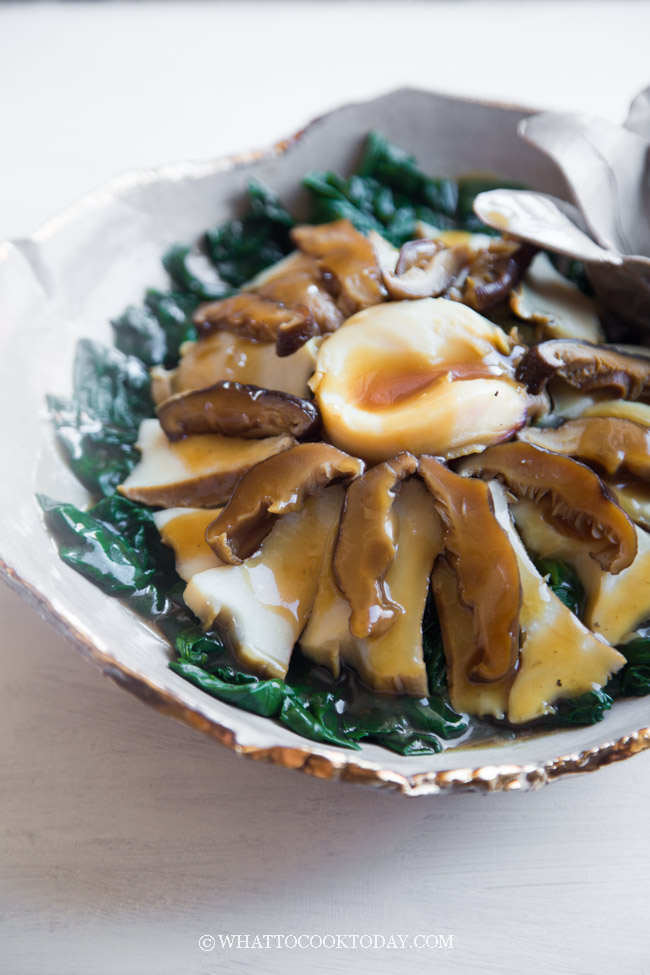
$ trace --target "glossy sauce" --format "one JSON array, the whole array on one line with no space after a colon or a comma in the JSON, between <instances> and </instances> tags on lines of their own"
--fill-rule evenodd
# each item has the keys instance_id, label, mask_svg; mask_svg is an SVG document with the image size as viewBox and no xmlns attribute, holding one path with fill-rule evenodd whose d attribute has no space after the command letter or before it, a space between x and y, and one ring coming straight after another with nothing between
<instances>
[{"instance_id":1,"label":"glossy sauce","mask_svg":"<svg viewBox=\"0 0 650 975\"><path fill-rule=\"evenodd\" d=\"M274 453L274 447L279 441L278 437L253 440L216 434L198 434L168 445L188 473L198 474L209 471L237 469L251 466Z\"/></svg>"},{"instance_id":2,"label":"glossy sauce","mask_svg":"<svg viewBox=\"0 0 650 975\"><path fill-rule=\"evenodd\" d=\"M369 411L385 410L399 405L405 401L426 392L435 384L441 381L451 382L481 378L503 378L503 370L496 364L482 358L461 362L434 362L414 352L403 352L399 355L373 354L373 350L368 349L349 356L346 366L351 377L349 392L349 400L360 408Z\"/></svg>"},{"instance_id":3,"label":"glossy sauce","mask_svg":"<svg viewBox=\"0 0 650 975\"><path fill-rule=\"evenodd\" d=\"M205 532L208 526L221 512L221 508L191 510L182 513L167 522L160 531L165 542L171 545L177 555L186 558L199 555L212 556L217 559L213 551L205 540Z\"/></svg>"}]
</instances>

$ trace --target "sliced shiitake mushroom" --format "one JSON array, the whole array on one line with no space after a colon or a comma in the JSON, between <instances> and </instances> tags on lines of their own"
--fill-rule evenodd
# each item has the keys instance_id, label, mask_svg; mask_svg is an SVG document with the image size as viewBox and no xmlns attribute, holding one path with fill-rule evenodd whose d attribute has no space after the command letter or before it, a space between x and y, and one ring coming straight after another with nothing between
<instances>
[{"instance_id":1,"label":"sliced shiitake mushroom","mask_svg":"<svg viewBox=\"0 0 650 975\"><path fill-rule=\"evenodd\" d=\"M395 499L403 480L417 471L418 460L405 451L392 459L376 466L352 483L347 491L333 562L334 577L341 592L346 596L351 608L350 633L359 638L382 635L388 631L402 611L386 592L384 577L396 554L398 526L393 509Z\"/></svg>"},{"instance_id":2,"label":"sliced shiitake mushroom","mask_svg":"<svg viewBox=\"0 0 650 975\"><path fill-rule=\"evenodd\" d=\"M254 282L249 286L261 296L278 302L288 307L300 306L307 309L322 335L334 331L343 323L343 315L332 296L327 290L317 260L309 255L297 252L278 264L278 270L275 274L272 267L262 274L262 281ZM278 348L278 355L288 354Z\"/></svg>"},{"instance_id":3,"label":"sliced shiitake mushroom","mask_svg":"<svg viewBox=\"0 0 650 975\"><path fill-rule=\"evenodd\" d=\"M479 252L471 265L462 290L462 301L477 311L483 311L492 307L507 299L512 288L517 284L537 250L529 245L521 245L512 241L499 240L486 249Z\"/></svg>"},{"instance_id":4,"label":"sliced shiitake mushroom","mask_svg":"<svg viewBox=\"0 0 650 975\"><path fill-rule=\"evenodd\" d=\"M560 531L546 519L538 506L527 500L520 500L510 508L518 531L528 552L538 558L565 561L574 567L585 591L586 601L581 617L587 627L613 645L625 642L625 636L646 620L650 603L650 533L636 527L637 553L631 565L616 575L602 569L590 555L588 540L570 537Z\"/></svg>"},{"instance_id":5,"label":"sliced shiitake mushroom","mask_svg":"<svg viewBox=\"0 0 650 975\"><path fill-rule=\"evenodd\" d=\"M274 463L274 458L259 464L241 479L222 513L206 530L206 540L221 559L228 564L238 564L253 554L271 530L278 517L301 507L307 497L318 493L330 483L349 482L364 472L363 461L346 454L327 443L299 444L287 452L281 463Z\"/></svg>"},{"instance_id":6,"label":"sliced shiitake mushroom","mask_svg":"<svg viewBox=\"0 0 650 975\"><path fill-rule=\"evenodd\" d=\"M302 252L315 258L321 271L326 287L335 298L340 309L346 317L362 309L379 303L386 298L374 250L369 240L355 228L349 220L342 219L328 224L313 226L305 225L294 228L291 232L292 238Z\"/></svg>"},{"instance_id":7,"label":"sliced shiitake mushroom","mask_svg":"<svg viewBox=\"0 0 650 975\"><path fill-rule=\"evenodd\" d=\"M427 672L423 657L422 623L432 567L443 546L442 529L433 498L417 479L411 478L404 483L395 502L395 514L399 526L397 552L386 573L386 588L395 602L404 609L387 632L382 635L360 639L352 637L342 640L339 645L341 659L356 670L366 684L381 693L406 694L421 698L428 694Z\"/></svg>"},{"instance_id":8,"label":"sliced shiitake mushroom","mask_svg":"<svg viewBox=\"0 0 650 975\"><path fill-rule=\"evenodd\" d=\"M380 268L383 282L390 297L395 300L434 297L441 295L452 285L461 271L469 266L473 258L472 252L465 244L448 247L441 241L433 239L415 239L404 244L399 253L376 232L372 231L368 238L373 246Z\"/></svg>"},{"instance_id":9,"label":"sliced shiitake mushroom","mask_svg":"<svg viewBox=\"0 0 650 975\"><path fill-rule=\"evenodd\" d=\"M169 440L176 441L192 434L216 433L248 439L258 439L288 433L298 438L312 436L320 422L319 410L312 402L284 392L224 380L206 388L184 392L171 397L157 407L156 413Z\"/></svg>"},{"instance_id":10,"label":"sliced shiitake mushroom","mask_svg":"<svg viewBox=\"0 0 650 975\"><path fill-rule=\"evenodd\" d=\"M471 672L475 653L473 615L471 609L464 604L459 591L457 576L445 558L437 558L431 578L431 586L439 619L447 667L447 680L452 706L458 711L480 716L489 715L501 720L506 716L508 698L514 674L507 675L503 680L489 683L471 681L467 675Z\"/></svg>"},{"instance_id":11,"label":"sliced shiitake mushroom","mask_svg":"<svg viewBox=\"0 0 650 975\"><path fill-rule=\"evenodd\" d=\"M276 352L280 355L290 355L312 337L321 331L308 309L298 303L289 307L275 300L250 292L243 292L226 299L201 305L194 314L193 320L200 336L211 335L218 331L229 331L249 340L261 342L276 342Z\"/></svg>"},{"instance_id":12,"label":"sliced shiitake mushroom","mask_svg":"<svg viewBox=\"0 0 650 975\"><path fill-rule=\"evenodd\" d=\"M459 468L463 475L472 475L490 479L495 477L502 481L516 498L529 498L542 508L546 518L561 531L570 536L589 540L590 554L603 568L615 575L631 564L636 553L637 544L634 527L629 519L611 497L597 475L587 467L577 461L524 442L512 442L492 447L463 461Z\"/></svg>"},{"instance_id":13,"label":"sliced shiitake mushroom","mask_svg":"<svg viewBox=\"0 0 650 975\"><path fill-rule=\"evenodd\" d=\"M550 451L572 457L603 470L609 475L625 473L644 479L650 478L650 430L628 420L615 418L593 417L570 420L557 428L528 428L519 432L519 439Z\"/></svg>"},{"instance_id":14,"label":"sliced shiitake mushroom","mask_svg":"<svg viewBox=\"0 0 650 975\"><path fill-rule=\"evenodd\" d=\"M469 675L470 679L489 682L501 680L513 672L516 667L519 643L519 612L521 601L521 589L516 557L505 533L495 517L487 485L478 479L464 479L431 456L421 456L420 461L420 474L432 496L443 524L446 556L457 577L462 602L472 611L475 654Z\"/></svg>"},{"instance_id":15,"label":"sliced shiitake mushroom","mask_svg":"<svg viewBox=\"0 0 650 975\"><path fill-rule=\"evenodd\" d=\"M558 376L570 385L585 392L597 390L606 392L615 397L632 400L650 399L650 357L635 356L611 347L590 344L583 342L559 339L542 343L530 349L522 358L517 367L516 378L527 385L531 392L538 394L552 376Z\"/></svg>"}]
</instances>

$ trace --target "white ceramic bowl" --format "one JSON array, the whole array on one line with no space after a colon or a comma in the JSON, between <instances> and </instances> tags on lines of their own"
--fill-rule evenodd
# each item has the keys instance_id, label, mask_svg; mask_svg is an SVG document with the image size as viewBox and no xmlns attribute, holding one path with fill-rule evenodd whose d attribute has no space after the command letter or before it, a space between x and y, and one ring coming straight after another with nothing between
<instances>
[{"instance_id":1,"label":"white ceramic bowl","mask_svg":"<svg viewBox=\"0 0 650 975\"><path fill-rule=\"evenodd\" d=\"M345 780L421 795L464 789L531 789L569 773L592 770L650 747L648 699L620 700L600 725L522 736L513 742L454 749L432 756L405 758L368 743L358 753L305 740L273 721L236 709L200 691L168 669L169 647L117 600L110 599L60 561L53 541L46 531L35 498L36 492L83 505L88 499L57 450L45 406L45 392L69 393L74 343L84 335L111 343L110 320L130 302L139 302L146 286L167 285L159 259L169 243L194 240L207 226L230 217L253 173L272 186L299 215L301 207L300 178L315 167L349 172L358 158L368 130L377 129L415 154L425 171L448 176L486 170L556 195L565 195L565 186L548 161L516 138L516 124L529 110L456 99L405 89L363 104L347 106L313 122L299 134L266 151L200 164L185 163L125 175L86 197L30 237L0 245L0 300L2 310L0 408L3 464L0 482L0 569L15 588L111 678L152 705L210 735L242 755L305 771L318 777Z\"/></svg>"}]
</instances>

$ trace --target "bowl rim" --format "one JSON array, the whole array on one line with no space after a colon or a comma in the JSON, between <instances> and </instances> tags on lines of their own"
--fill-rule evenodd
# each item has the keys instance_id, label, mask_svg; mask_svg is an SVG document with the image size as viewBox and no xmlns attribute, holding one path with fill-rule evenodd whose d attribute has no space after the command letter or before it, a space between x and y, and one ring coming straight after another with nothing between
<instances>
[{"instance_id":1,"label":"bowl rim","mask_svg":"<svg viewBox=\"0 0 650 975\"><path fill-rule=\"evenodd\" d=\"M405 774L358 758L355 753L343 754L318 746L263 746L239 742L235 731L177 699L172 693L157 686L144 675L107 656L69 619L2 557L0 552L0 577L111 680L163 714L168 715L213 738L237 754L247 758L298 771L323 779L381 788L410 797L469 791L489 792L534 790L568 775L594 771L650 749L650 725L591 748L527 764L494 764ZM211 160L168 163L157 167L132 169L103 183L60 211L21 241L43 242L82 215L147 184L193 179L245 166L264 159L283 156L323 119L342 108L370 103L374 98L338 106L318 116L291 135L265 148L238 152ZM540 109L510 103L474 98L404 86L379 96L420 93L475 105L534 113ZM12 240L0 242L0 263L8 258L13 248Z\"/></svg>"}]
</instances>

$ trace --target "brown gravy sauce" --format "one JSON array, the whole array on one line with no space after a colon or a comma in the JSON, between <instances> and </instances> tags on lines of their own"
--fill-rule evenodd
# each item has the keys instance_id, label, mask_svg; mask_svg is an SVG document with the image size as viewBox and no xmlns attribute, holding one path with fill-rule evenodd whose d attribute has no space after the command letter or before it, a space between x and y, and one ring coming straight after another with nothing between
<instances>
[{"instance_id":1,"label":"brown gravy sauce","mask_svg":"<svg viewBox=\"0 0 650 975\"><path fill-rule=\"evenodd\" d=\"M351 399L359 407L366 410L382 410L391 408L410 398L418 395L443 379L447 379L452 382L482 378L494 378L499 375L498 370L482 361L434 365L417 360L411 363L401 360L391 363L384 363L381 370L370 370L358 376L351 388Z\"/></svg>"}]
</instances>

